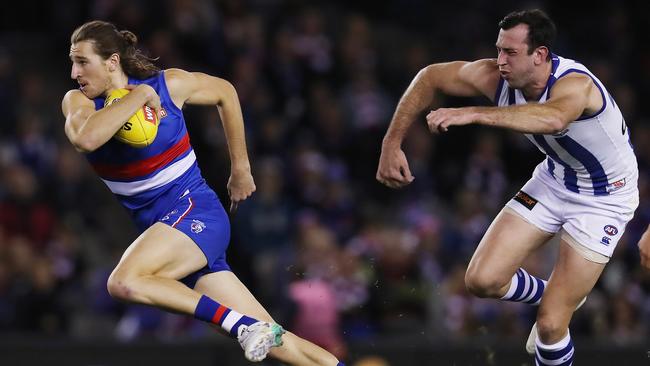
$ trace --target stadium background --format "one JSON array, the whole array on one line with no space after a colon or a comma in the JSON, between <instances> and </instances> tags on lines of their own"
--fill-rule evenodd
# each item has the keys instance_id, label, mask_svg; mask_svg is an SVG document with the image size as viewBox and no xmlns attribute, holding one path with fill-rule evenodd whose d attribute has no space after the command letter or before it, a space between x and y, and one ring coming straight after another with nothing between
<instances>
[{"instance_id":1,"label":"stadium background","mask_svg":"<svg viewBox=\"0 0 650 366\"><path fill-rule=\"evenodd\" d=\"M55 364L108 365L193 363L198 365L243 364L236 343L216 335L200 322L143 307L122 305L110 299L104 287L108 274L136 233L123 210L64 137L60 101L66 91L77 86L70 78L69 37L75 27L90 19L106 19L136 33L148 55L159 57L158 66L207 72L230 80L239 92L258 192L234 216L229 261L238 275L281 324L358 365L409 364L480 365L531 364L522 348L535 314L531 307L472 298L464 288L463 273L478 240L503 203L516 192L542 157L521 135L471 126L453 129L443 136L431 137L422 122L414 125L405 147L416 181L401 192L387 189L374 180L381 139L400 95L420 68L434 62L493 57L498 21L511 10L538 6L550 13L560 31L554 52L584 62L605 84L625 114L640 164L641 204L597 286L572 323L580 364L648 363L650 324L650 276L639 267L636 242L650 220L648 181L650 158L650 128L642 107L650 89L650 39L642 1L610 2L602 6L579 4L568 11L565 2L472 1L454 2L405 1L307 2L285 0L41 1L23 0L0 14L0 278L0 365ZM216 108L187 107L186 119L203 174L223 200L229 168L225 143ZM527 261L530 272L547 277L557 249L551 244ZM484 104L487 100L440 99L445 105ZM359 359L374 354L384 359L364 362Z\"/></svg>"}]
</instances>

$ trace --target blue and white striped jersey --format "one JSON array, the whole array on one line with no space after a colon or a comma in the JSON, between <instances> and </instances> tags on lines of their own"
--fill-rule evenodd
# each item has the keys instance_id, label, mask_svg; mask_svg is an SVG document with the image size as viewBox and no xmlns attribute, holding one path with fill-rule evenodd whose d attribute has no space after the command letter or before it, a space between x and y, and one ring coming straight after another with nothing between
<instances>
[{"instance_id":1,"label":"blue and white striped jersey","mask_svg":"<svg viewBox=\"0 0 650 366\"><path fill-rule=\"evenodd\" d=\"M629 132L621 112L613 98L607 91L602 83L583 65L573 60L553 55L552 60L552 71L546 87L538 102L543 103L550 98L554 84L558 79L575 72L588 75L599 89L603 99L603 106L597 113L587 116L582 116L569 124L565 130L553 135L533 134L526 134L526 137L548 157L535 169L535 174L552 178L568 190L576 193L599 196L614 194L626 194L637 190L638 169L637 162L630 140ZM499 106L518 105L528 103L520 90L510 88L506 80L501 79L497 88L495 102Z\"/></svg>"}]
</instances>

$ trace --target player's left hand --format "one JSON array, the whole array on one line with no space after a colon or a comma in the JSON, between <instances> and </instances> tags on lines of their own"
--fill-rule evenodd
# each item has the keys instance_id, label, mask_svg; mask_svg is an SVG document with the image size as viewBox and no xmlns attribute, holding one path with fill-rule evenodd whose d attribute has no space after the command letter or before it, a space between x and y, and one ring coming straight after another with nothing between
<instances>
[{"instance_id":1,"label":"player's left hand","mask_svg":"<svg viewBox=\"0 0 650 366\"><path fill-rule=\"evenodd\" d=\"M256 187L250 170L239 170L237 171L232 171L227 185L228 193L231 201L230 212L233 213L237 210L238 204L251 196L256 189Z\"/></svg>"},{"instance_id":2,"label":"player's left hand","mask_svg":"<svg viewBox=\"0 0 650 366\"><path fill-rule=\"evenodd\" d=\"M641 264L645 269L650 270L650 224L642 236L638 243L640 254Z\"/></svg>"},{"instance_id":3,"label":"player's left hand","mask_svg":"<svg viewBox=\"0 0 650 366\"><path fill-rule=\"evenodd\" d=\"M443 132L447 132L449 127L455 125L457 126L469 124L473 122L473 115L469 112L467 108L441 108L431 111L427 114L426 118L429 129L431 133L438 134Z\"/></svg>"}]
</instances>

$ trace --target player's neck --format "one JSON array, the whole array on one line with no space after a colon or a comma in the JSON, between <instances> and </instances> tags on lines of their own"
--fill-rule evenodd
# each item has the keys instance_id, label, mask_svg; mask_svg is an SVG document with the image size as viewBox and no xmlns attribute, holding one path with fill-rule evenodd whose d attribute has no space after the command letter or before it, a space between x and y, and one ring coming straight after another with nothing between
<instances>
[{"instance_id":1,"label":"player's neck","mask_svg":"<svg viewBox=\"0 0 650 366\"><path fill-rule=\"evenodd\" d=\"M527 86L521 89L522 93L526 100L538 100L544 92L546 88L552 69L552 62L545 62L545 63L536 69L533 75L531 83Z\"/></svg>"},{"instance_id":2,"label":"player's neck","mask_svg":"<svg viewBox=\"0 0 650 366\"><path fill-rule=\"evenodd\" d=\"M112 74L111 74L109 78L110 82L110 89L117 89L124 88L128 83L128 76L123 72L116 72Z\"/></svg>"}]
</instances>

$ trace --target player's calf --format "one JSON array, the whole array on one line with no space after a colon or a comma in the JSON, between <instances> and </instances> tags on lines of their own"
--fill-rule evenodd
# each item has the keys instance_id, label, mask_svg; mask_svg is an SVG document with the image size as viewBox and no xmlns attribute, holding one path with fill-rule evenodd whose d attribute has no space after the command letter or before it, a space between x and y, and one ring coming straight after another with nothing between
<instances>
[{"instance_id":1,"label":"player's calf","mask_svg":"<svg viewBox=\"0 0 650 366\"><path fill-rule=\"evenodd\" d=\"M532 305L539 305L541 301L544 291L547 285L547 281L533 276L526 272L523 268L519 268L513 276L511 280L509 288L505 294L500 298L503 300L516 302L520 302Z\"/></svg>"}]
</instances>

